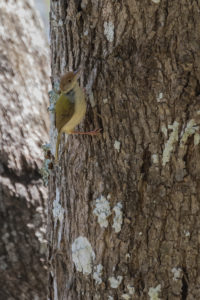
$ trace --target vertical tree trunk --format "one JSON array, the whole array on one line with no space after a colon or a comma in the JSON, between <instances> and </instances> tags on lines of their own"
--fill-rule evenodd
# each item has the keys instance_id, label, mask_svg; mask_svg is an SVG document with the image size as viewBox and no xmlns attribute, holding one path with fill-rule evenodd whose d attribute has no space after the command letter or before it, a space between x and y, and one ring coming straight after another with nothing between
<instances>
[{"instance_id":1,"label":"vertical tree trunk","mask_svg":"<svg viewBox=\"0 0 200 300\"><path fill-rule=\"evenodd\" d=\"M59 0L51 2L51 27L52 71L54 80L67 70L82 68L81 86L86 87L88 104L86 116L79 129L86 130L101 127L103 131L100 137L69 136L65 153L60 156L59 167L55 166L50 180L49 227L50 248L49 257L51 268L49 284L50 299L196 299L200 298L199 235L199 198L200 156L199 152L200 92L200 46L199 42L200 6L197 1L158 1L85 1L80 2ZM64 150L64 136L60 147Z\"/></svg>"},{"instance_id":2,"label":"vertical tree trunk","mask_svg":"<svg viewBox=\"0 0 200 300\"><path fill-rule=\"evenodd\" d=\"M39 171L42 165L42 150L41 145L48 140L48 115L47 111L48 101L49 68L48 51L48 46L44 36L42 26L31 1L26 0L14 1L0 0L0 93L1 97L0 104L0 218L0 299L5 300L46 299L47 290L46 254L45 220L46 218L45 209L47 197L47 192L43 185Z\"/></svg>"}]
</instances>

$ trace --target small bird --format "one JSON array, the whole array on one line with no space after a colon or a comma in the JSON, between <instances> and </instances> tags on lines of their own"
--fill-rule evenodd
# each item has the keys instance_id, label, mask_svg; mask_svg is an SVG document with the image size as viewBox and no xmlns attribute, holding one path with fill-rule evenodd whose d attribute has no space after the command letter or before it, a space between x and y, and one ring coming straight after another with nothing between
<instances>
[{"instance_id":1,"label":"small bird","mask_svg":"<svg viewBox=\"0 0 200 300\"><path fill-rule=\"evenodd\" d=\"M97 129L93 131L87 132L75 132L74 130L75 126L79 124L85 115L86 111L86 104L84 92L80 87L77 80L80 76L81 70L76 72L69 72L62 76L60 82L60 95L56 103L55 108L55 123L58 133L56 148L55 161L59 160L58 159L58 151L62 133L64 132L68 134L77 134L92 135L96 135L100 133L101 129Z\"/></svg>"}]
</instances>

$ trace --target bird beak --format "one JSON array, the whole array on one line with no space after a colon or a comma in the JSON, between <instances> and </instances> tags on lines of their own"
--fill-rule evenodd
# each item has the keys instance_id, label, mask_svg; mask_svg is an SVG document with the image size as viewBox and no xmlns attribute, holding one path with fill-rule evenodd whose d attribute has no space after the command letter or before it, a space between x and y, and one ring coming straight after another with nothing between
<instances>
[{"instance_id":1,"label":"bird beak","mask_svg":"<svg viewBox=\"0 0 200 300\"><path fill-rule=\"evenodd\" d=\"M78 80L81 74L81 71L83 70L79 69L74 72L74 73L76 80Z\"/></svg>"}]
</instances>

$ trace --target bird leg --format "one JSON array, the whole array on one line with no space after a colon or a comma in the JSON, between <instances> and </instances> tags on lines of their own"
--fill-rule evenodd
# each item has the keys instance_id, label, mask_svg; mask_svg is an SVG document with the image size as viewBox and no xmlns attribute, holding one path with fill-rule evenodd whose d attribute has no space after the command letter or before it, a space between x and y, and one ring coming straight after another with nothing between
<instances>
[{"instance_id":1,"label":"bird leg","mask_svg":"<svg viewBox=\"0 0 200 300\"><path fill-rule=\"evenodd\" d=\"M95 130L88 132L78 132L74 131L70 132L70 134L74 134L87 135L92 135L90 136L98 135L102 129L95 129Z\"/></svg>"}]
</instances>

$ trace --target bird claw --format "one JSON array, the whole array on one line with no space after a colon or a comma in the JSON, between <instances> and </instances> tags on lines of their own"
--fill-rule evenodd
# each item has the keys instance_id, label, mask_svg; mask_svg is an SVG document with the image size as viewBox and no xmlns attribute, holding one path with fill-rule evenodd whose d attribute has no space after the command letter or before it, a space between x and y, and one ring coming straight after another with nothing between
<instances>
[{"instance_id":1,"label":"bird claw","mask_svg":"<svg viewBox=\"0 0 200 300\"><path fill-rule=\"evenodd\" d=\"M88 132L77 132L71 131L70 134L74 134L85 135L91 135L92 136L100 134L100 133L102 129L100 128L101 129L96 129L92 131Z\"/></svg>"},{"instance_id":2,"label":"bird claw","mask_svg":"<svg viewBox=\"0 0 200 300\"><path fill-rule=\"evenodd\" d=\"M101 133L102 129L103 128L99 128L97 129L96 129L90 132L88 132L88 134L94 136L92 135L97 135Z\"/></svg>"}]
</instances>

